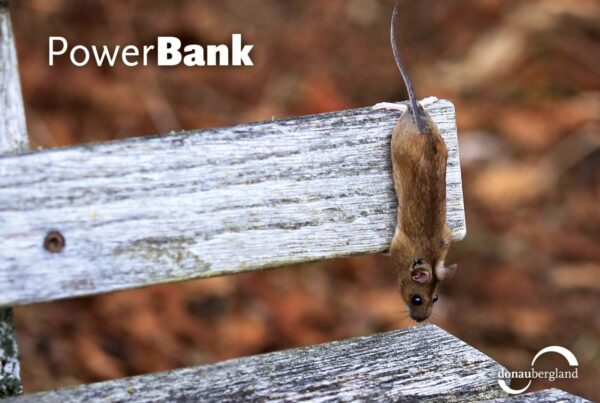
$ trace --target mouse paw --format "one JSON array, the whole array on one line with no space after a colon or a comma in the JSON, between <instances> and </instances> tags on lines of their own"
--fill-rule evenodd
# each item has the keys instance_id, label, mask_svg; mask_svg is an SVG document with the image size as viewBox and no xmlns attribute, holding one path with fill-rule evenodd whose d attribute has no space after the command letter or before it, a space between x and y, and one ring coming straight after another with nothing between
<instances>
[{"instance_id":1,"label":"mouse paw","mask_svg":"<svg viewBox=\"0 0 600 403\"><path fill-rule=\"evenodd\" d=\"M438 98L434 96L430 96L420 100L418 102L420 106L424 107L434 103L438 101Z\"/></svg>"},{"instance_id":2,"label":"mouse paw","mask_svg":"<svg viewBox=\"0 0 600 403\"><path fill-rule=\"evenodd\" d=\"M391 110L397 110L403 112L407 110L407 104L402 104L387 102L381 102L372 106L372 110L378 110L382 109ZM438 101L438 97L433 96L422 99L418 103L419 107L422 108L432 104Z\"/></svg>"},{"instance_id":3,"label":"mouse paw","mask_svg":"<svg viewBox=\"0 0 600 403\"><path fill-rule=\"evenodd\" d=\"M399 104L387 102L382 102L376 104L372 106L372 109L377 110L383 109L390 110L396 110L401 111L403 112L407 110L407 106L403 104Z\"/></svg>"}]
</instances>

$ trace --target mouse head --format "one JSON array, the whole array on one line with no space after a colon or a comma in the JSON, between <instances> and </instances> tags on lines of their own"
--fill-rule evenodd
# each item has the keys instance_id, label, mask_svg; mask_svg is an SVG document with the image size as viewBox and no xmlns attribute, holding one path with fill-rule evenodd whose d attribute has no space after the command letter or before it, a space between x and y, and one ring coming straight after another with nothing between
<instances>
[{"instance_id":1,"label":"mouse head","mask_svg":"<svg viewBox=\"0 0 600 403\"><path fill-rule=\"evenodd\" d=\"M417 322L421 322L425 320L430 316L433 305L438 299L436 292L439 284L449 280L454 275L457 265L445 266L444 261L437 262L433 269L430 264L421 259L416 259L410 267L410 270L403 270L400 276L401 291L402 297L409 308L410 312L410 317Z\"/></svg>"}]
</instances>

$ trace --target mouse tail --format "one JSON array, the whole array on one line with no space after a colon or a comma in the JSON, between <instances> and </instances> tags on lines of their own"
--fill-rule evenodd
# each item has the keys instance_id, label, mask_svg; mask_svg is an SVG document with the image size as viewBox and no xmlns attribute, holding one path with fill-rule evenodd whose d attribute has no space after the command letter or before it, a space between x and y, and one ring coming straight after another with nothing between
<instances>
[{"instance_id":1,"label":"mouse tail","mask_svg":"<svg viewBox=\"0 0 600 403\"><path fill-rule=\"evenodd\" d=\"M397 45L397 34L396 30L397 24L397 18L399 11L399 2L396 1L392 14L390 34L392 50L395 61L404 81L408 93L410 104L409 110L412 110L412 114L416 125L420 133L425 134L427 131L427 126L422 118L422 113L419 107L411 82L401 61Z\"/></svg>"}]
</instances>

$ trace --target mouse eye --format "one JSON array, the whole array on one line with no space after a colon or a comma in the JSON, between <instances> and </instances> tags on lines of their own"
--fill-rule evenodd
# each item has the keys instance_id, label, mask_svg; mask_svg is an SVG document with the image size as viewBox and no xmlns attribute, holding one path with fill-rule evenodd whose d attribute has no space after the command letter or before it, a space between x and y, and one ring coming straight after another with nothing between
<instances>
[{"instance_id":1,"label":"mouse eye","mask_svg":"<svg viewBox=\"0 0 600 403\"><path fill-rule=\"evenodd\" d=\"M434 295L432 301L433 303L437 302L439 298L438 297L437 295Z\"/></svg>"},{"instance_id":2,"label":"mouse eye","mask_svg":"<svg viewBox=\"0 0 600 403\"><path fill-rule=\"evenodd\" d=\"M411 298L411 304L414 305L422 305L423 301L422 297L418 295L413 295Z\"/></svg>"}]
</instances>

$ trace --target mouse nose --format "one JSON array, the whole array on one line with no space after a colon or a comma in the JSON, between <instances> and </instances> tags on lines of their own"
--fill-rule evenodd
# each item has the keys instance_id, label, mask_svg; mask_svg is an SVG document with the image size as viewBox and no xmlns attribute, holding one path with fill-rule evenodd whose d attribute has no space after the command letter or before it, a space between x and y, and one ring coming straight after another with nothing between
<instances>
[{"instance_id":1,"label":"mouse nose","mask_svg":"<svg viewBox=\"0 0 600 403\"><path fill-rule=\"evenodd\" d=\"M425 321L427 318L427 316L413 315L411 315L411 318L417 322L419 323Z\"/></svg>"}]
</instances>

